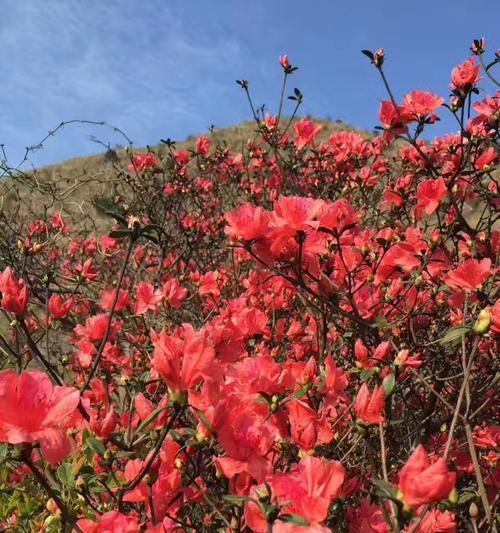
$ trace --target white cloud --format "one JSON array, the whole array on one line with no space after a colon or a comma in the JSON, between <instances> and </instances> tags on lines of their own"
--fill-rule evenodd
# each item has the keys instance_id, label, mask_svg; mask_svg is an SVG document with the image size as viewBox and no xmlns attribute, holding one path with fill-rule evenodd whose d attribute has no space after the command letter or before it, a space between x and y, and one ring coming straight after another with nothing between
<instances>
[{"instance_id":1,"label":"white cloud","mask_svg":"<svg viewBox=\"0 0 500 533\"><path fill-rule=\"evenodd\" d=\"M124 1L32 0L8 0L3 4L0 25L3 61L0 98L5 107L0 128L0 142L17 145L23 138L22 146L38 141L41 136L61 121L75 118L102 119L123 127L132 137L144 139L155 125L165 123L165 136L170 124L178 128L184 122L195 123L200 121L199 106L213 105L214 94L225 95L244 54L241 42L222 31L216 35L199 35L189 20L181 20L175 6L175 2L167 3L161 0L141 2Z\"/></svg>"}]
</instances>

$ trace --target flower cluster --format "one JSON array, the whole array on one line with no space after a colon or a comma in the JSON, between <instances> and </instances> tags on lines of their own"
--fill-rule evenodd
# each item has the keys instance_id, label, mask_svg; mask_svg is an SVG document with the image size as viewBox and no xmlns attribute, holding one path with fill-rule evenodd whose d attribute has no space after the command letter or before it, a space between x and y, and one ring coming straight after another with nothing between
<instances>
[{"instance_id":1,"label":"flower cluster","mask_svg":"<svg viewBox=\"0 0 500 533\"><path fill-rule=\"evenodd\" d=\"M450 101L427 91L411 90L398 104L391 95L380 104L380 136L333 129L309 119L255 114L255 135L236 153L215 138L200 136L191 148L178 149L170 140L161 148L114 164L121 178L105 233L99 234L56 212L2 223L9 244L20 237L18 247L0 247L0 293L2 370L0 374L0 526L9 530L176 533L184 531L282 533L358 533L482 531L493 524L500 481L500 434L497 383L500 304L497 297L500 242L497 162L500 118L499 94L476 100L481 69L472 58L452 70ZM445 111L455 115L460 131L425 142L421 137ZM364 51L385 81L384 53ZM285 81L297 70L284 55L279 61ZM303 97L297 89L290 98L299 107ZM250 98L247 81L238 83Z\"/></svg>"}]
</instances>

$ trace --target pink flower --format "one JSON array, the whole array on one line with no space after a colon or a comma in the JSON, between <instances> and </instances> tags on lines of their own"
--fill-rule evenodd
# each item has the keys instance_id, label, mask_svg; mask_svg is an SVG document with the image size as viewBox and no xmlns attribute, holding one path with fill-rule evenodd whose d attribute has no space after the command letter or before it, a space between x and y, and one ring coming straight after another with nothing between
<instances>
[{"instance_id":1,"label":"pink flower","mask_svg":"<svg viewBox=\"0 0 500 533\"><path fill-rule=\"evenodd\" d=\"M14 275L10 267L7 267L0 276L1 307L7 311L11 312L17 315L22 315L26 308L29 298L29 294L28 289L25 285L23 280L18 280Z\"/></svg>"},{"instance_id":2,"label":"pink flower","mask_svg":"<svg viewBox=\"0 0 500 533\"><path fill-rule=\"evenodd\" d=\"M269 226L270 220L269 214L259 207L256 207L248 203L243 204L234 211L226 213L225 217L228 224L225 229L225 233L231 237L248 241L263 237L266 233Z\"/></svg>"},{"instance_id":3,"label":"pink flower","mask_svg":"<svg viewBox=\"0 0 500 533\"><path fill-rule=\"evenodd\" d=\"M444 180L441 176L440 178L426 180L420 183L417 188L417 198L419 202L418 207L423 208L426 214L430 215L435 212L444 196L446 195L447 191L446 185Z\"/></svg>"},{"instance_id":4,"label":"pink flower","mask_svg":"<svg viewBox=\"0 0 500 533\"><path fill-rule=\"evenodd\" d=\"M171 307L175 309L179 309L188 295L188 290L185 288L180 286L178 279L172 278L164 283L162 289L163 294L166 300Z\"/></svg>"},{"instance_id":5,"label":"pink flower","mask_svg":"<svg viewBox=\"0 0 500 533\"><path fill-rule=\"evenodd\" d=\"M306 146L314 147L314 138L318 135L322 128L320 125L315 124L308 119L301 119L294 124L295 143L297 150L300 150Z\"/></svg>"},{"instance_id":6,"label":"pink flower","mask_svg":"<svg viewBox=\"0 0 500 533\"><path fill-rule=\"evenodd\" d=\"M444 103L444 99L429 92L415 90L404 96L403 101L404 109L404 113L409 116L419 119L427 116L428 115L433 115L437 108L438 108Z\"/></svg>"},{"instance_id":7,"label":"pink flower","mask_svg":"<svg viewBox=\"0 0 500 533\"><path fill-rule=\"evenodd\" d=\"M131 163L128 167L128 170L137 172L145 170L152 167L156 166L158 162L157 157L153 153L149 152L145 154L137 154L133 155L131 159Z\"/></svg>"},{"instance_id":8,"label":"pink flower","mask_svg":"<svg viewBox=\"0 0 500 533\"><path fill-rule=\"evenodd\" d=\"M497 156L494 148L490 147L481 154L474 162L474 167L478 170L482 170L496 160Z\"/></svg>"},{"instance_id":9,"label":"pink flower","mask_svg":"<svg viewBox=\"0 0 500 533\"><path fill-rule=\"evenodd\" d=\"M195 149L197 153L205 157L207 157L211 146L211 142L209 138L205 136L200 136L197 140Z\"/></svg>"},{"instance_id":10,"label":"pink flower","mask_svg":"<svg viewBox=\"0 0 500 533\"><path fill-rule=\"evenodd\" d=\"M200 382L207 373L215 355L213 347L202 332L196 332L190 324L184 324L181 330L174 336L169 336L163 329L160 334L152 333L154 349L152 364L162 377L170 388L176 391L187 391Z\"/></svg>"},{"instance_id":11,"label":"pink flower","mask_svg":"<svg viewBox=\"0 0 500 533\"><path fill-rule=\"evenodd\" d=\"M103 514L97 518L97 522L89 519L82 519L78 520L77 524L84 533L137 533L141 532L137 518L129 515L128 516L116 511L110 511Z\"/></svg>"},{"instance_id":12,"label":"pink flower","mask_svg":"<svg viewBox=\"0 0 500 533\"><path fill-rule=\"evenodd\" d=\"M481 286L482 284L492 273L490 269L491 265L491 261L488 257L480 261L473 259L466 260L458 265L456 269L449 271L445 277L444 282L450 287L457 290L473 291Z\"/></svg>"},{"instance_id":13,"label":"pink flower","mask_svg":"<svg viewBox=\"0 0 500 533\"><path fill-rule=\"evenodd\" d=\"M363 384L357 395L354 406L354 410L358 419L367 424L373 424L385 422L384 413L384 392L382 387L376 386L372 393L370 392L366 384Z\"/></svg>"},{"instance_id":14,"label":"pink flower","mask_svg":"<svg viewBox=\"0 0 500 533\"><path fill-rule=\"evenodd\" d=\"M465 90L470 90L479 80L480 65L475 65L475 58L471 58L454 68L451 75L452 82L450 86L452 89Z\"/></svg>"},{"instance_id":15,"label":"pink flower","mask_svg":"<svg viewBox=\"0 0 500 533\"><path fill-rule=\"evenodd\" d=\"M327 517L329 507L332 501L340 496L342 484L344 483L345 472L341 463L337 461L330 461L310 456L306 456L287 473L277 473L269 477L268 484L271 488L273 498L277 498L280 505L286 504L282 511L283 515L289 513L299 515L310 522L310 526L296 530L306 532L323 531L321 524ZM266 521L258 506L250 501L245 507L245 519L253 531L265 533L267 529ZM290 529L282 522L278 520L273 529L280 532L295 531L295 529ZM250 494L255 498L255 492Z\"/></svg>"},{"instance_id":16,"label":"pink flower","mask_svg":"<svg viewBox=\"0 0 500 533\"><path fill-rule=\"evenodd\" d=\"M69 298L65 302L59 294L52 294L48 301L48 311L53 318L60 319L65 318L71 310L73 306L73 298Z\"/></svg>"},{"instance_id":17,"label":"pink flower","mask_svg":"<svg viewBox=\"0 0 500 533\"><path fill-rule=\"evenodd\" d=\"M290 68L290 65L289 60L287 55L281 55L279 58L279 62L282 67L286 70Z\"/></svg>"},{"instance_id":18,"label":"pink flower","mask_svg":"<svg viewBox=\"0 0 500 533\"><path fill-rule=\"evenodd\" d=\"M18 375L11 369L0 372L0 441L12 444L31 443L39 443L44 458L52 464L56 464L67 456L71 450L71 441L67 435L67 429L74 425L74 415L80 400L79 390L72 387L53 386L48 376L41 371L26 371Z\"/></svg>"},{"instance_id":19,"label":"pink flower","mask_svg":"<svg viewBox=\"0 0 500 533\"><path fill-rule=\"evenodd\" d=\"M164 294L159 290L155 290L152 284L148 282L140 282L137 284L136 291L137 299L135 307L135 314L139 315L145 313L149 310L155 311L158 304L162 299Z\"/></svg>"},{"instance_id":20,"label":"pink flower","mask_svg":"<svg viewBox=\"0 0 500 533\"><path fill-rule=\"evenodd\" d=\"M454 488L456 479L456 474L448 471L445 460L441 457L435 462L431 464L424 447L420 444L410 457L405 465L401 470L399 477L399 488L402 494L401 498L406 508L414 509L425 504L446 499Z\"/></svg>"}]
</instances>

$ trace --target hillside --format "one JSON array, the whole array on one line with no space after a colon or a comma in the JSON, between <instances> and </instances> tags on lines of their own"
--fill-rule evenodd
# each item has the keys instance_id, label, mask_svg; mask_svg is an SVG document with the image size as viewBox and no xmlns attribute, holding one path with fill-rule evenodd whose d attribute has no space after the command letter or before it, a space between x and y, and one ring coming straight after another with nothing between
<instances>
[{"instance_id":1,"label":"hillside","mask_svg":"<svg viewBox=\"0 0 500 533\"><path fill-rule=\"evenodd\" d=\"M120 189L120 184L123 180L122 172L126 172L131 153L125 149L118 149L87 157L77 157L55 164L39 168L29 173L20 173L15 179L7 178L0 183L0 207L4 212L15 213L17 218L27 216L31 213L32 217L43 217L45 213L60 212L81 229L85 231L101 231L110 224L95 207L95 198L112 198ZM260 137L252 120L232 127L216 128L209 132L199 132L212 138L215 145L217 141L225 145L234 153L241 152L245 142L249 139L256 139ZM313 118L314 122L323 127L318 137L319 142L326 140L331 133L337 131L357 131L368 138L373 137L372 133L357 130L343 123ZM176 150L194 148L198 136L192 135L186 139L175 144ZM150 148L158 155L164 154L167 148L163 143ZM146 148L134 147L133 152L144 152Z\"/></svg>"}]
</instances>

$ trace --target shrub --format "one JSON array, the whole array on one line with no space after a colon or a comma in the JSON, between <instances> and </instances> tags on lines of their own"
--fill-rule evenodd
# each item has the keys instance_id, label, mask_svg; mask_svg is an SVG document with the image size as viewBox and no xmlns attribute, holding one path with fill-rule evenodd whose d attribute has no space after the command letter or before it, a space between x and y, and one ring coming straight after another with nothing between
<instances>
[{"instance_id":1,"label":"shrub","mask_svg":"<svg viewBox=\"0 0 500 533\"><path fill-rule=\"evenodd\" d=\"M290 97L295 107L291 117L271 116L254 108L247 80L237 81L250 100L257 133L236 153L215 137L200 136L191 150L178 149L169 139L160 148L113 159L115 191L96 203L109 229L105 234L93 233L49 207L35 219L3 215L0 286L2 315L0 393L0 515L3 527L18 531L123 531L390 532L492 531L496 514L499 478L498 345L500 306L497 299L500 234L498 227L498 146L500 95L478 99L479 68L475 56L453 70L451 100L415 90L396 103L385 75L383 51L366 52L389 91L379 110L383 135L372 137L339 130L319 142L321 127L309 118L295 119L303 97L297 88ZM425 142L421 135L446 111L456 118L460 131ZM284 87L296 68L282 55ZM482 60L484 44L474 41L473 53ZM12 173L14 183L28 178Z\"/></svg>"}]
</instances>

